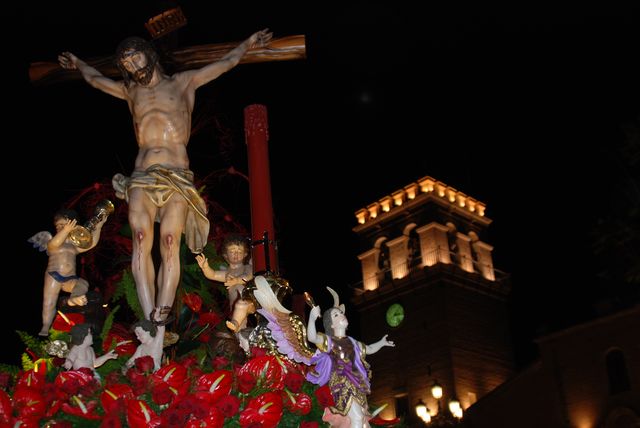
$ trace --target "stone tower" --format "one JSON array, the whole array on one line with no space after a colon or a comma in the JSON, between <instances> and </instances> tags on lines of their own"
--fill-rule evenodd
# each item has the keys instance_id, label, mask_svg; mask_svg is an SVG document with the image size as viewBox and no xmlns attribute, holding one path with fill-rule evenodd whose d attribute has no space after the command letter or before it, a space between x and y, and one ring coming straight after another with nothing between
<instances>
[{"instance_id":1,"label":"stone tower","mask_svg":"<svg viewBox=\"0 0 640 428\"><path fill-rule=\"evenodd\" d=\"M494 269L492 258L493 247L482 240L491 221L485 215L485 204L431 177L425 177L380 199L355 213L358 223L353 230L363 244L363 251L358 256L362 269L362 283L356 287L353 302L358 312L362 341L368 344L378 340L386 332L397 345L368 357L373 370L371 405L389 404L380 416L387 418L404 415L409 423L418 423L414 408L421 399L435 420L450 416L447 403L457 398L463 410L504 382L513 372L513 361L507 317L506 301L510 288L507 275ZM441 384L444 394L439 401L432 397L431 388L434 383Z\"/></svg>"}]
</instances>

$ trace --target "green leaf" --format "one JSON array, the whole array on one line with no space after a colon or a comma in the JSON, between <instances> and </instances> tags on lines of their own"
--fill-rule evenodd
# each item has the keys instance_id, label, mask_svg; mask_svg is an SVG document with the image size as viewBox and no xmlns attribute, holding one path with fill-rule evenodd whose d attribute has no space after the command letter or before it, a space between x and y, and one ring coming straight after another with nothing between
<instances>
[{"instance_id":1,"label":"green leaf","mask_svg":"<svg viewBox=\"0 0 640 428\"><path fill-rule=\"evenodd\" d=\"M109 313L104 322L102 330L100 336L101 340L104 342L112 326L116 312L121 308L118 304L117 306L112 309Z\"/></svg>"},{"instance_id":2,"label":"green leaf","mask_svg":"<svg viewBox=\"0 0 640 428\"><path fill-rule=\"evenodd\" d=\"M33 336L24 331L16 330L16 332L26 347L36 354L39 357L47 357L46 353L44 349L44 341Z\"/></svg>"}]
</instances>

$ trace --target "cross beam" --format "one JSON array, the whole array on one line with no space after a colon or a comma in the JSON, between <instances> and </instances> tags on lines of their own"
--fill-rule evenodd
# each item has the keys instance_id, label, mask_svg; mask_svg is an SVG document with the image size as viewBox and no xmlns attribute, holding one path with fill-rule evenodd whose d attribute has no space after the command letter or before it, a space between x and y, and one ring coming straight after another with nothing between
<instances>
[{"instance_id":1,"label":"cross beam","mask_svg":"<svg viewBox=\"0 0 640 428\"><path fill-rule=\"evenodd\" d=\"M253 63L304 59L306 55L305 35L294 35L273 39L267 46L251 49L242 57L240 63ZM170 53L166 61L174 66L176 72L203 67L221 58L232 49L236 47L238 43L216 43L177 49ZM43 85L73 80L80 80L83 76L76 70L65 70L58 63L48 62L33 62L29 68L29 75L31 82L37 85ZM121 78L121 74L115 65L113 54L112 56L90 59L86 62L108 77L115 79Z\"/></svg>"}]
</instances>

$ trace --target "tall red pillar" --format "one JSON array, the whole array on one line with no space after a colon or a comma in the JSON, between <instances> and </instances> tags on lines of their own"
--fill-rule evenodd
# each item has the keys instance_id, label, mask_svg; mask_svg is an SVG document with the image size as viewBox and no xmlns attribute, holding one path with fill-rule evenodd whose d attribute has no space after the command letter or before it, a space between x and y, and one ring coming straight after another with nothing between
<instances>
[{"instance_id":1,"label":"tall red pillar","mask_svg":"<svg viewBox=\"0 0 640 428\"><path fill-rule=\"evenodd\" d=\"M269 270L274 273L278 273L275 249L271 242L275 242L276 237L274 228L272 198L271 192L268 143L268 129L267 110L264 105L255 104L247 106L244 110L244 122L246 143L248 147L248 166L249 170L252 240L254 244L252 252L254 272L261 273ZM257 243L264 239L265 233L268 238L268 242Z\"/></svg>"}]
</instances>

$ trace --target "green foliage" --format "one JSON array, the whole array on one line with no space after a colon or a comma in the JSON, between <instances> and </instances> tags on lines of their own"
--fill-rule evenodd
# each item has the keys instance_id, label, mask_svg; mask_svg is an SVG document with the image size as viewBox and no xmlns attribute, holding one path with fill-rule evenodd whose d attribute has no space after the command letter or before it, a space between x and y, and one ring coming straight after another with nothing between
<instances>
[{"instance_id":1,"label":"green foliage","mask_svg":"<svg viewBox=\"0 0 640 428\"><path fill-rule=\"evenodd\" d=\"M52 329L50 332L49 337L49 341L61 340L62 341L67 343L67 344L71 343L71 338L69 332L65 332Z\"/></svg>"},{"instance_id":2,"label":"green foliage","mask_svg":"<svg viewBox=\"0 0 640 428\"><path fill-rule=\"evenodd\" d=\"M27 353L23 353L21 356L21 362L23 371L27 371L33 369L34 365L33 361L32 360Z\"/></svg>"},{"instance_id":3,"label":"green foliage","mask_svg":"<svg viewBox=\"0 0 640 428\"><path fill-rule=\"evenodd\" d=\"M19 336L23 343L25 344L26 348L30 350L39 357L43 357L46 356L46 352L44 350L44 341L33 336L24 331L16 330L16 332Z\"/></svg>"},{"instance_id":4,"label":"green foliage","mask_svg":"<svg viewBox=\"0 0 640 428\"><path fill-rule=\"evenodd\" d=\"M20 367L12 365L1 363L0 364L0 373L7 373L11 375L11 376L15 376L19 373L20 369Z\"/></svg>"},{"instance_id":5,"label":"green foliage","mask_svg":"<svg viewBox=\"0 0 640 428\"><path fill-rule=\"evenodd\" d=\"M112 326L116 312L121 308L118 304L117 306L112 309L109 313L104 322L101 334L100 333L100 338L103 343Z\"/></svg>"},{"instance_id":6,"label":"green foliage","mask_svg":"<svg viewBox=\"0 0 640 428\"><path fill-rule=\"evenodd\" d=\"M138 319L142 319L145 318L142 312L142 309L139 302L135 282L131 270L127 269L124 273L121 280L117 283L115 291L111 301L115 301L124 295L126 302Z\"/></svg>"},{"instance_id":7,"label":"green foliage","mask_svg":"<svg viewBox=\"0 0 640 428\"><path fill-rule=\"evenodd\" d=\"M108 360L99 367L95 369L101 377L103 379L112 372L121 369L129 358L127 356L123 356L116 359Z\"/></svg>"}]
</instances>

